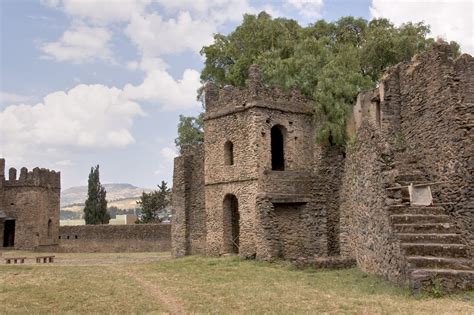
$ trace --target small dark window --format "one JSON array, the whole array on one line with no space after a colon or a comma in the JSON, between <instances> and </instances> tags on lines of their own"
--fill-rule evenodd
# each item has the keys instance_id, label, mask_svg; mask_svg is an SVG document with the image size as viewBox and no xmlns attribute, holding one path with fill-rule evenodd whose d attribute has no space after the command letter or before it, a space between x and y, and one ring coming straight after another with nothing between
<instances>
[{"instance_id":1,"label":"small dark window","mask_svg":"<svg viewBox=\"0 0 474 315\"><path fill-rule=\"evenodd\" d=\"M224 146L224 159L225 165L233 165L234 163L234 159L233 144L231 141L227 141Z\"/></svg>"},{"instance_id":2,"label":"small dark window","mask_svg":"<svg viewBox=\"0 0 474 315\"><path fill-rule=\"evenodd\" d=\"M61 239L61 238L60 234L58 238Z\"/></svg>"},{"instance_id":3,"label":"small dark window","mask_svg":"<svg viewBox=\"0 0 474 315\"><path fill-rule=\"evenodd\" d=\"M272 170L282 171L285 169L284 150L284 141L283 130L282 132L283 127L277 125L271 128L271 146L272 166Z\"/></svg>"},{"instance_id":4,"label":"small dark window","mask_svg":"<svg viewBox=\"0 0 474 315\"><path fill-rule=\"evenodd\" d=\"M79 236L75 235L75 239L78 239L78 237Z\"/></svg>"},{"instance_id":5,"label":"small dark window","mask_svg":"<svg viewBox=\"0 0 474 315\"><path fill-rule=\"evenodd\" d=\"M70 238L68 234L67 239L69 239Z\"/></svg>"}]
</instances>

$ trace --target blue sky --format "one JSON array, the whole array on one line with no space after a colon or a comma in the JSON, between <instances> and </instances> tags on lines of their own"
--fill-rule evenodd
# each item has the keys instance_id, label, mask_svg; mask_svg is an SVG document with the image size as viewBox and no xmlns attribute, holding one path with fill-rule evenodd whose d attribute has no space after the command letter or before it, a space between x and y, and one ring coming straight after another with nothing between
<instances>
[{"instance_id":1,"label":"blue sky","mask_svg":"<svg viewBox=\"0 0 474 315\"><path fill-rule=\"evenodd\" d=\"M0 156L7 158L7 167L44 167L62 171L62 188L85 184L90 167L100 163L102 183L125 182L144 187L153 187L162 180L172 181L172 160L176 153L174 142L179 114L196 115L200 110L200 105L195 99L195 92L199 85L199 73L204 63L199 51L202 46L210 43L214 32L228 33L240 23L244 12L254 13L265 10L274 16L294 18L304 25L320 19L335 20L342 16L351 15L365 18L386 17L398 24L408 21L424 21L432 25L432 35L460 42L464 51L473 54L473 5L471 0L450 1L444 0L395 1L383 0L356 1L330 0L279 0L275 1L223 0L1 0L0 5L1 14L0 37Z\"/></svg>"}]
</instances>

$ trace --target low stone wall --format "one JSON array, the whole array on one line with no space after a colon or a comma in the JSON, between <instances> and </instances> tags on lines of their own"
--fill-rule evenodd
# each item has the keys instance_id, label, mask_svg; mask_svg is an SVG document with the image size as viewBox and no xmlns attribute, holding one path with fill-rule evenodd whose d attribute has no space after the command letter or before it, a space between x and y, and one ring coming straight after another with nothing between
<instances>
[{"instance_id":1,"label":"low stone wall","mask_svg":"<svg viewBox=\"0 0 474 315\"><path fill-rule=\"evenodd\" d=\"M95 225L73 226L62 226L59 231L60 237L59 242L60 246L56 250L59 252L151 252L170 251L171 247L171 224L139 224L137 225Z\"/></svg>"}]
</instances>

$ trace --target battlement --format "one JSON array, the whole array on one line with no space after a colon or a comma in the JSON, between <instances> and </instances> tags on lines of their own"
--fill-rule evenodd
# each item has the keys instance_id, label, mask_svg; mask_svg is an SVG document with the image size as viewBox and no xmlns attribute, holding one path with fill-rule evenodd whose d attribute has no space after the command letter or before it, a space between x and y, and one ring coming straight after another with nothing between
<instances>
[{"instance_id":1,"label":"battlement","mask_svg":"<svg viewBox=\"0 0 474 315\"><path fill-rule=\"evenodd\" d=\"M33 187L60 188L60 172L55 172L57 171L37 167L30 171L24 166L20 171L19 177L17 179L17 170L14 168L10 168L8 174L8 179L4 179L4 186L7 187L23 187L21 186ZM5 159L0 159L0 177L5 177Z\"/></svg>"},{"instance_id":2,"label":"battlement","mask_svg":"<svg viewBox=\"0 0 474 315\"><path fill-rule=\"evenodd\" d=\"M261 71L258 66L252 65L249 69L249 82L247 87L243 88L235 87L230 85L220 88L212 83L206 84L204 91L204 96L206 111L205 116L205 120L219 117L257 107L278 110L285 112L307 114L311 115L313 112L313 107L312 102L304 97L297 89L293 89L288 92L283 91L280 87L269 87L263 84Z\"/></svg>"}]
</instances>

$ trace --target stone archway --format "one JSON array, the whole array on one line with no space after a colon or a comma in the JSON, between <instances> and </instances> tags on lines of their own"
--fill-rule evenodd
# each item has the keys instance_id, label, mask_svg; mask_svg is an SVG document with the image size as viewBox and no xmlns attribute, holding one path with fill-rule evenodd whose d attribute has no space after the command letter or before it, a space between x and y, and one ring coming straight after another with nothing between
<instances>
[{"instance_id":1,"label":"stone archway","mask_svg":"<svg viewBox=\"0 0 474 315\"><path fill-rule=\"evenodd\" d=\"M239 254L240 238L240 216L239 209L238 200L236 196L232 194L227 194L224 199L223 204L223 225L224 229L223 252L226 253L232 253Z\"/></svg>"}]
</instances>

